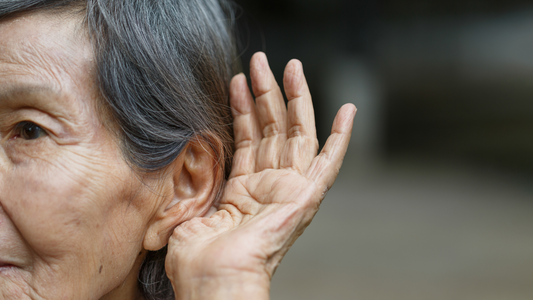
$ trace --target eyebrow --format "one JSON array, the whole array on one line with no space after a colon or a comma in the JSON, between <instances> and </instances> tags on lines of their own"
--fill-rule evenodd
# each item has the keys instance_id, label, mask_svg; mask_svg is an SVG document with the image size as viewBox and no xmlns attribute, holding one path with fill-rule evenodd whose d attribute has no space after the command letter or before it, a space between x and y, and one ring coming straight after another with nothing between
<instances>
[{"instance_id":1,"label":"eyebrow","mask_svg":"<svg viewBox=\"0 0 533 300\"><path fill-rule=\"evenodd\" d=\"M58 103L54 101L43 101L43 98L61 99L65 96L60 92L62 91L48 85L28 83L13 83L6 86L0 85L0 108L5 107L13 109L26 108L31 107L58 118L62 118L66 116L63 105L58 105Z\"/></svg>"},{"instance_id":2,"label":"eyebrow","mask_svg":"<svg viewBox=\"0 0 533 300\"><path fill-rule=\"evenodd\" d=\"M48 111L52 110L51 102L40 100L43 96L57 98L57 99L62 98L62 93L56 89L48 85L20 83L16 83L5 86L0 85L0 106L17 107L23 107L27 106L34 107L41 110ZM42 97L35 97L39 95Z\"/></svg>"},{"instance_id":3,"label":"eyebrow","mask_svg":"<svg viewBox=\"0 0 533 300\"><path fill-rule=\"evenodd\" d=\"M25 95L40 93L45 93L60 96L59 92L49 86L44 85L30 84L12 84L5 88L0 87L0 102L3 100Z\"/></svg>"}]
</instances>

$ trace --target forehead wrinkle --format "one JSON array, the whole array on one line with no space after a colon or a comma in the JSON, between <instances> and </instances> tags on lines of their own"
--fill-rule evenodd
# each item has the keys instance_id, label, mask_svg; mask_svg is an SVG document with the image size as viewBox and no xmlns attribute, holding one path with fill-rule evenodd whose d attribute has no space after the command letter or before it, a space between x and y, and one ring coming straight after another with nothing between
<instances>
[{"instance_id":1,"label":"forehead wrinkle","mask_svg":"<svg viewBox=\"0 0 533 300\"><path fill-rule=\"evenodd\" d=\"M46 104L41 101L30 100L34 97L27 98L26 95L43 94L57 95L59 100L62 93L61 80L54 74L57 72L51 72L44 70L37 53L30 55L24 51L14 52L5 50L4 55L0 55L0 68L2 72L0 74L0 105L3 102L12 103L7 106L27 106L40 107ZM34 50L30 48L26 48L30 52Z\"/></svg>"},{"instance_id":2,"label":"forehead wrinkle","mask_svg":"<svg viewBox=\"0 0 533 300\"><path fill-rule=\"evenodd\" d=\"M4 76L17 75L23 76L25 75L36 76L47 81L51 81L55 85L62 88L66 82L64 80L65 75L74 83L76 82L71 73L76 72L76 70L83 67L78 63L72 60L70 55L63 55L66 53L53 53L58 51L54 49L50 51L44 51L39 49L47 50L50 48L36 42L31 42L24 40L19 43L19 47L15 47L19 50L15 52L11 49L6 47L0 47L0 52L3 53L0 57L0 63L7 64L6 68L2 68L2 72Z\"/></svg>"},{"instance_id":3,"label":"forehead wrinkle","mask_svg":"<svg viewBox=\"0 0 533 300\"><path fill-rule=\"evenodd\" d=\"M12 73L23 75L35 75L43 79L49 79L62 88L64 84L78 84L81 80L80 75L91 77L93 60L92 47L87 34L83 29L83 17L76 14L53 14L39 11L21 15L7 21L0 21L0 63L4 62L18 71Z\"/></svg>"},{"instance_id":4,"label":"forehead wrinkle","mask_svg":"<svg viewBox=\"0 0 533 300\"><path fill-rule=\"evenodd\" d=\"M86 35L80 32L83 26L79 19L68 18L52 19L52 25L43 23L44 26L40 26L40 20L35 20L40 17L49 18L50 16L44 14L39 16L35 15L20 17L36 25L18 23L13 27L14 21L10 24L0 22L0 36L8 38L0 38L0 85L20 84L28 85L36 82L40 85L48 86L57 94L62 95L63 103L70 107L67 114L71 116L79 115L84 111L92 111L90 107L96 105L87 98L94 98L98 95L96 85L96 77L91 43ZM80 100L84 103L80 106L73 104Z\"/></svg>"}]
</instances>

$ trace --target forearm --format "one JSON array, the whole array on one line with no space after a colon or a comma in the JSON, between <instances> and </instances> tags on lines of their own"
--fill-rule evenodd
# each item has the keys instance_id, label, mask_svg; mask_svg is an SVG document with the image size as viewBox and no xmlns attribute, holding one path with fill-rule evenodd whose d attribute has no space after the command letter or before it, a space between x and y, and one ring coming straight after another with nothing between
<instances>
[{"instance_id":1,"label":"forearm","mask_svg":"<svg viewBox=\"0 0 533 300\"><path fill-rule=\"evenodd\" d=\"M209 300L213 299L220 300L246 300L250 299L261 300L269 300L270 279L262 275L252 274L244 274L237 276L231 276L217 277L205 276L193 278L187 278L182 275L179 284L173 285L177 300Z\"/></svg>"}]
</instances>

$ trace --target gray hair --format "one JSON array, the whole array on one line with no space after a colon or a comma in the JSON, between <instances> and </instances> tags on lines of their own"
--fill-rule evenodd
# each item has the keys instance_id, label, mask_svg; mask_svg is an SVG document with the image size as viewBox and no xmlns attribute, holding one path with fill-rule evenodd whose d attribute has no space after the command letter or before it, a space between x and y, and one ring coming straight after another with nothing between
<instances>
[{"instance_id":1,"label":"gray hair","mask_svg":"<svg viewBox=\"0 0 533 300\"><path fill-rule=\"evenodd\" d=\"M229 94L229 82L240 66L236 56L235 38L233 34L234 18L232 4L224 0L1 0L0 5L0 19L16 13L40 10L59 11L75 11L83 13L89 36L94 47L97 71L97 80L101 94L102 105L117 129L124 158L133 167L140 172L150 173L162 170L175 160L189 141L193 138L200 138L210 144L217 157L220 169L227 175L230 168L233 141L231 122L231 112L228 104ZM141 268L139 276L140 287L146 299L157 300L174 299L174 292L163 267L167 248L154 252L149 252Z\"/></svg>"}]
</instances>

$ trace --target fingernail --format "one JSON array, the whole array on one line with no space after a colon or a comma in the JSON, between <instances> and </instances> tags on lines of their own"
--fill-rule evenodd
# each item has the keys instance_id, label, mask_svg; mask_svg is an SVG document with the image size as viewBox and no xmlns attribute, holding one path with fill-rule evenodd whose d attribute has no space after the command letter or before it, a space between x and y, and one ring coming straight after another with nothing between
<instances>
[{"instance_id":1,"label":"fingernail","mask_svg":"<svg viewBox=\"0 0 533 300\"><path fill-rule=\"evenodd\" d=\"M260 69L262 72L266 72L267 69L268 71L269 65L268 59L265 54L264 57L263 55L264 59L260 65Z\"/></svg>"},{"instance_id":2,"label":"fingernail","mask_svg":"<svg viewBox=\"0 0 533 300\"><path fill-rule=\"evenodd\" d=\"M291 72L293 75L291 80L294 87L299 91L301 88L304 82L304 78L303 67L301 63L299 61L295 63L293 60L292 65L293 70Z\"/></svg>"},{"instance_id":3,"label":"fingernail","mask_svg":"<svg viewBox=\"0 0 533 300\"><path fill-rule=\"evenodd\" d=\"M266 54L267 53L262 53L263 58L264 56L264 62L265 60L267 67L269 65L268 58Z\"/></svg>"},{"instance_id":4,"label":"fingernail","mask_svg":"<svg viewBox=\"0 0 533 300\"><path fill-rule=\"evenodd\" d=\"M303 65L300 61L297 65L298 83L298 87L301 88L302 84L303 86L305 76L304 73L303 69Z\"/></svg>"},{"instance_id":5,"label":"fingernail","mask_svg":"<svg viewBox=\"0 0 533 300\"><path fill-rule=\"evenodd\" d=\"M351 115L352 118L355 117L355 116L357 112L357 107L353 106L352 112Z\"/></svg>"}]
</instances>

